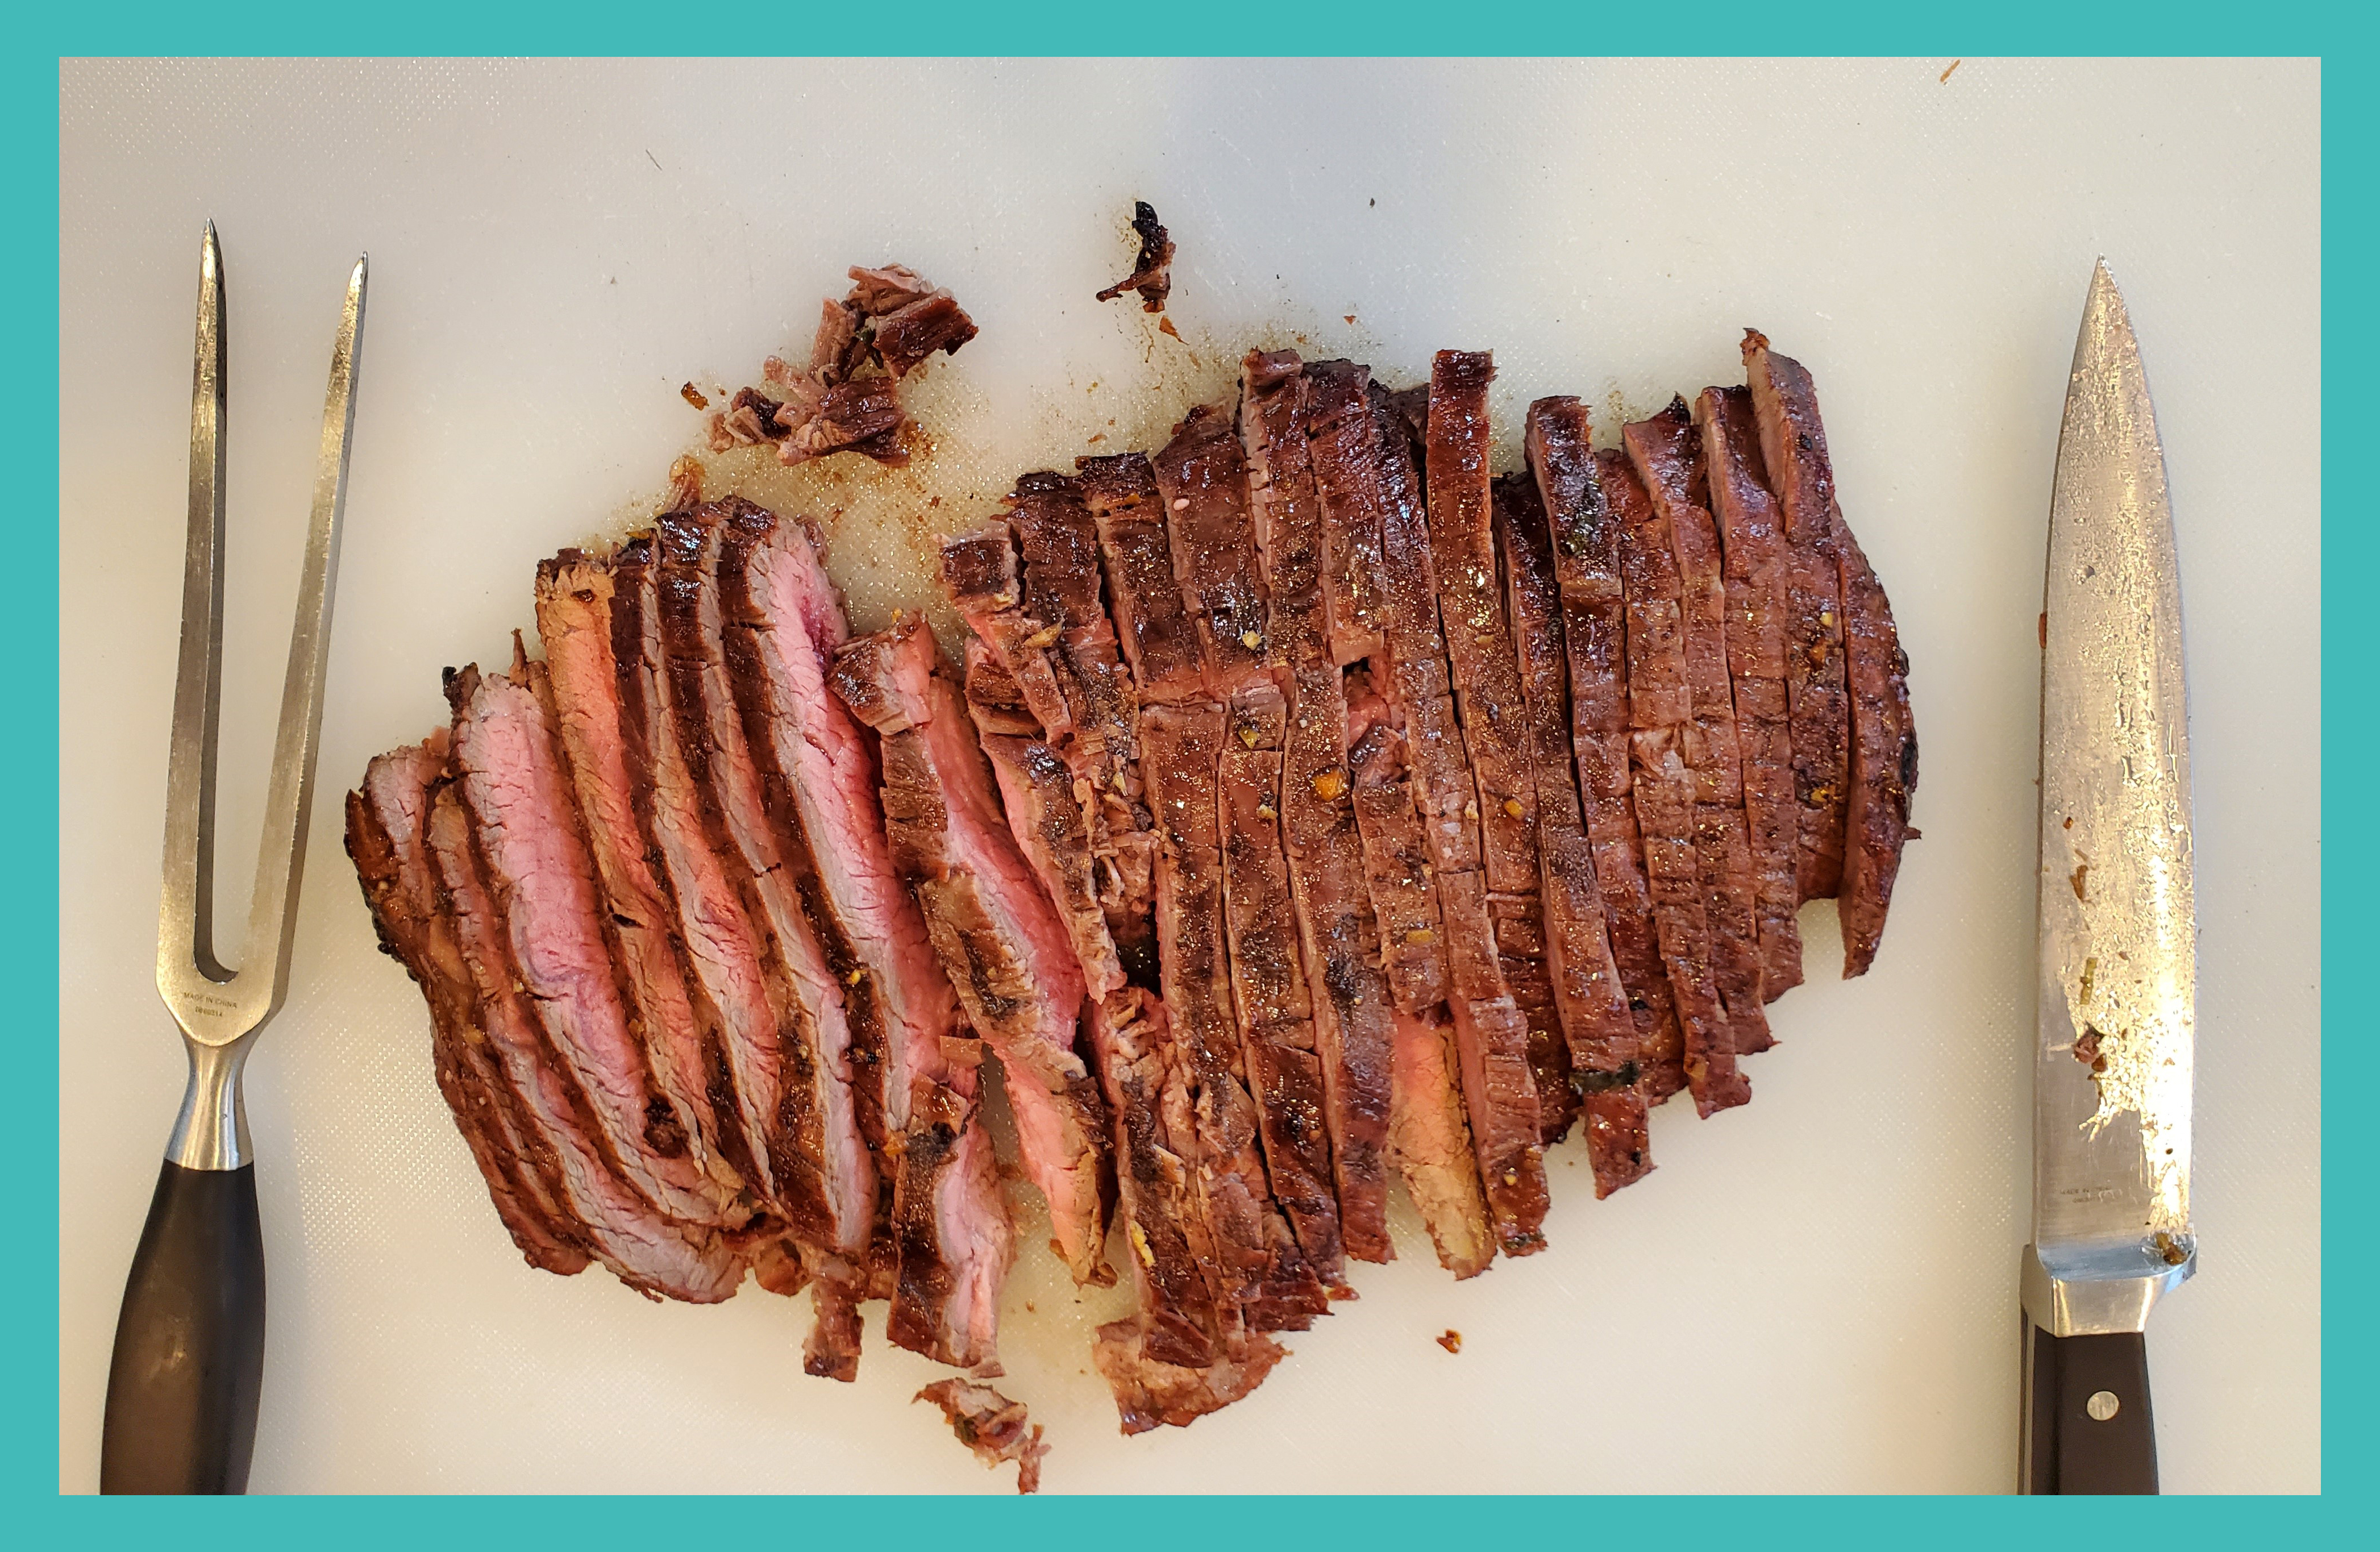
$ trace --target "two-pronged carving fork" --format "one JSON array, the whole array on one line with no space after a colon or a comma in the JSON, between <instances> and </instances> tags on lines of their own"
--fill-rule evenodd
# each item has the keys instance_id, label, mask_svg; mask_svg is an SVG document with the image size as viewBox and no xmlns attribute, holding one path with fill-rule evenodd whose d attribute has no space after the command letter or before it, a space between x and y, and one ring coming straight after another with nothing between
<instances>
[{"instance_id":1,"label":"two-pronged carving fork","mask_svg":"<svg viewBox=\"0 0 2380 1552\"><path fill-rule=\"evenodd\" d=\"M366 283L366 261L354 266L332 358L322 442L242 969L226 968L214 954L212 916L214 800L222 646L225 375L223 266L212 224L203 236L193 393L188 543L168 782L157 976L161 996L182 1029L190 1078L127 1285L108 1381L101 1469L102 1492L234 1493L244 1491L252 1455L262 1367L266 1290L254 1165L239 1082L256 1037L285 999L317 751Z\"/></svg>"}]
</instances>

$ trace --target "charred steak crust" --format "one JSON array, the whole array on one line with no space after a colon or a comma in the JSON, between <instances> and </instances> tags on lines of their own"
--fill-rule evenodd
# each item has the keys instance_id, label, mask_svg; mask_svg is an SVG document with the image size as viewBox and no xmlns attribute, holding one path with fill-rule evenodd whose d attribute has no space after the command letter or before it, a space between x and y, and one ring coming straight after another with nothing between
<instances>
[{"instance_id":1,"label":"charred steak crust","mask_svg":"<svg viewBox=\"0 0 2380 1552\"><path fill-rule=\"evenodd\" d=\"M1742 767L1745 818L1755 885L1763 996L1770 1001L1803 978L1797 915L1797 823L1786 650L1787 600L1779 509L1767 485L1750 392L1742 386L1706 388L1694 407L1707 483L1723 555L1728 625L1726 638Z\"/></svg>"},{"instance_id":2,"label":"charred steak crust","mask_svg":"<svg viewBox=\"0 0 2380 1552\"><path fill-rule=\"evenodd\" d=\"M1626 426L1622 436L1632 462L1670 529L1679 573L1682 649L1694 735L1680 745L1694 785L1694 840L1713 949L1713 974L1734 1050L1739 1056L1768 1049L1773 1041L1763 1012L1762 960L1758 938L1758 891L1746 820L1742 759L1726 637L1728 611L1717 531L1710 511L1699 437L1682 398L1676 398L1654 418Z\"/></svg>"},{"instance_id":3,"label":"charred steak crust","mask_svg":"<svg viewBox=\"0 0 2380 1552\"><path fill-rule=\"evenodd\" d=\"M1831 466L1812 379L1799 362L1772 352L1765 336L1747 329L1742 348L1764 464L1783 513L1789 709L1799 813L1797 830L1798 891L1803 900L1834 897L1840 888L1850 774L1850 709L1845 674L1839 518Z\"/></svg>"},{"instance_id":4,"label":"charred steak crust","mask_svg":"<svg viewBox=\"0 0 2380 1552\"><path fill-rule=\"evenodd\" d=\"M1171 265L1177 249L1148 201L1136 200L1132 225L1139 244L1134 271L1121 281L1096 293L1095 299L1104 302L1114 299L1130 289L1141 297L1145 313L1162 313L1171 287Z\"/></svg>"},{"instance_id":5,"label":"charred steak crust","mask_svg":"<svg viewBox=\"0 0 2380 1552\"><path fill-rule=\"evenodd\" d=\"M1509 1255L1542 1249L1547 1195L1542 1149L1546 1116L1531 1059L1567 1061L1559 1035L1532 1030L1507 978L1496 938L1496 897L1535 892L1537 879L1524 786L1534 789L1516 741L1524 719L1508 628L1504 625L1489 528L1488 389L1494 367L1485 353L1440 351L1435 359L1427 399L1427 512L1417 544L1439 596L1411 611L1437 610L1443 621L1429 665L1452 689L1426 697L1447 705L1444 724L1451 758L1467 762L1465 807L1440 810L1441 823L1463 828L1465 855L1440 856L1440 906L1449 922L1454 1017L1475 1147L1500 1242ZM1392 401L1387 408L1412 420L1414 410ZM1383 552L1405 553L1391 536ZM1541 988L1524 984L1534 1006Z\"/></svg>"},{"instance_id":6,"label":"charred steak crust","mask_svg":"<svg viewBox=\"0 0 2380 1552\"><path fill-rule=\"evenodd\" d=\"M1510 610L1526 708L1528 753L1536 782L1538 851L1546 934L1545 964L1572 1060L1567 1081L1577 1095L1598 1198L1640 1178L1651 1168L1645 1098L1638 1084L1638 1037L1610 947L1567 725L1568 675L1560 591L1546 510L1536 484L1524 477L1509 477L1497 482L1499 546L1505 562ZM1542 401L1530 411L1532 430L1541 418Z\"/></svg>"},{"instance_id":7,"label":"charred steak crust","mask_svg":"<svg viewBox=\"0 0 2380 1552\"><path fill-rule=\"evenodd\" d=\"M1730 1034L1713 974L1711 937L1694 842L1694 778L1685 762L1684 747L1692 734L1692 703L1686 673L1680 579L1670 527L1623 454L1597 454L1601 484L1611 514L1621 527L1621 561L1625 588L1632 803L1641 834L1657 934L1683 1039L1682 1064L1687 1085L1703 1116L1749 1100L1749 1085L1737 1070Z\"/></svg>"},{"instance_id":8,"label":"charred steak crust","mask_svg":"<svg viewBox=\"0 0 2380 1552\"><path fill-rule=\"evenodd\" d=\"M1379 1262L1392 1257L1386 1219L1386 1164L1392 1066L1391 1003L1373 918L1347 756L1348 712L1342 674L1330 653L1322 513L1312 470L1305 376L1296 356L1251 353L1244 365L1243 434L1249 453L1251 503L1270 602L1269 629L1283 666L1277 674L1287 697L1278 782L1280 827L1313 1020L1342 1244L1354 1259Z\"/></svg>"}]
</instances>

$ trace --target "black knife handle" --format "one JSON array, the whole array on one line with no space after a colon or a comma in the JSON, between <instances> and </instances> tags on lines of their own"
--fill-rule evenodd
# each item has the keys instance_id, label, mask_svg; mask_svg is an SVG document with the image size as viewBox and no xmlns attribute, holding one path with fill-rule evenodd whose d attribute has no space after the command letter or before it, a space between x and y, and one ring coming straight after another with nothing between
<instances>
[{"instance_id":1,"label":"black knife handle","mask_svg":"<svg viewBox=\"0 0 2380 1552\"><path fill-rule=\"evenodd\" d=\"M2135 1332L2057 1338L2028 1321L2029 1405L2025 1493L2067 1495L2155 1495L2159 1491L2144 1335Z\"/></svg>"},{"instance_id":2,"label":"black knife handle","mask_svg":"<svg viewBox=\"0 0 2380 1552\"><path fill-rule=\"evenodd\" d=\"M163 1169L128 1278L115 1337L106 1397L101 1466L103 1494L239 1494L246 1490L259 1412L266 1308L264 1266L254 1165L228 1170L190 1170L167 1160Z\"/></svg>"}]
</instances>

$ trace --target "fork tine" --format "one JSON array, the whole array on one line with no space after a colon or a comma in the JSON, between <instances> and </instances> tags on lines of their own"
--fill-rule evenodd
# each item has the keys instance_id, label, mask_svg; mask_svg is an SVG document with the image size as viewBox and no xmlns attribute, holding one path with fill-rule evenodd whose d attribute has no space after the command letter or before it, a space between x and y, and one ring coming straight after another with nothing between
<instances>
[{"instance_id":1,"label":"fork tine","mask_svg":"<svg viewBox=\"0 0 2380 1552\"><path fill-rule=\"evenodd\" d=\"M322 696L354 410L354 391L364 312L368 259L360 257L352 273L333 354L312 506L250 910L249 958L253 968L263 954L271 953L272 991L263 1017L279 1008L285 994L322 709Z\"/></svg>"},{"instance_id":2,"label":"fork tine","mask_svg":"<svg viewBox=\"0 0 2380 1552\"><path fill-rule=\"evenodd\" d=\"M170 747L159 954L160 988L167 993L193 969L210 981L230 978L214 955L212 934L214 803L220 697L227 358L222 261L216 232L210 221L203 233L194 356L188 525L181 634Z\"/></svg>"}]
</instances>

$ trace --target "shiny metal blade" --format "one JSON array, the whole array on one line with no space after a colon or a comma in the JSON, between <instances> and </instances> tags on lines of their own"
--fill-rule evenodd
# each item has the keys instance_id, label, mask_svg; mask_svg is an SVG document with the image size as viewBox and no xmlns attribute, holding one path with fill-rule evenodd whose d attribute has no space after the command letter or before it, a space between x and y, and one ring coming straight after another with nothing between
<instances>
[{"instance_id":1,"label":"shiny metal blade","mask_svg":"<svg viewBox=\"0 0 2380 1552\"><path fill-rule=\"evenodd\" d=\"M285 996L319 742L336 567L354 418L354 389L364 310L368 260L360 257L352 272L332 357L315 487L270 780L248 939L251 962L269 952L270 995L263 1016L277 1011Z\"/></svg>"},{"instance_id":2,"label":"shiny metal blade","mask_svg":"<svg viewBox=\"0 0 2380 1552\"><path fill-rule=\"evenodd\" d=\"M225 425L227 368L223 271L217 235L211 221L203 231L194 357L188 527L182 622L170 749L159 947L160 988L170 1002L184 983L218 983L230 979L213 954L212 929L214 783L219 725L225 513Z\"/></svg>"},{"instance_id":3,"label":"shiny metal blade","mask_svg":"<svg viewBox=\"0 0 2380 1552\"><path fill-rule=\"evenodd\" d=\"M2155 1299L2195 1270L2189 1198L2194 1005L2192 817L2181 620L2175 542L2162 452L2138 347L2119 290L2103 261L2094 273L2075 354L2060 439L2049 533L2043 677L2034 1253L2027 1260L2023 1300L2035 1323L2056 1335L2141 1330Z\"/></svg>"}]
</instances>

